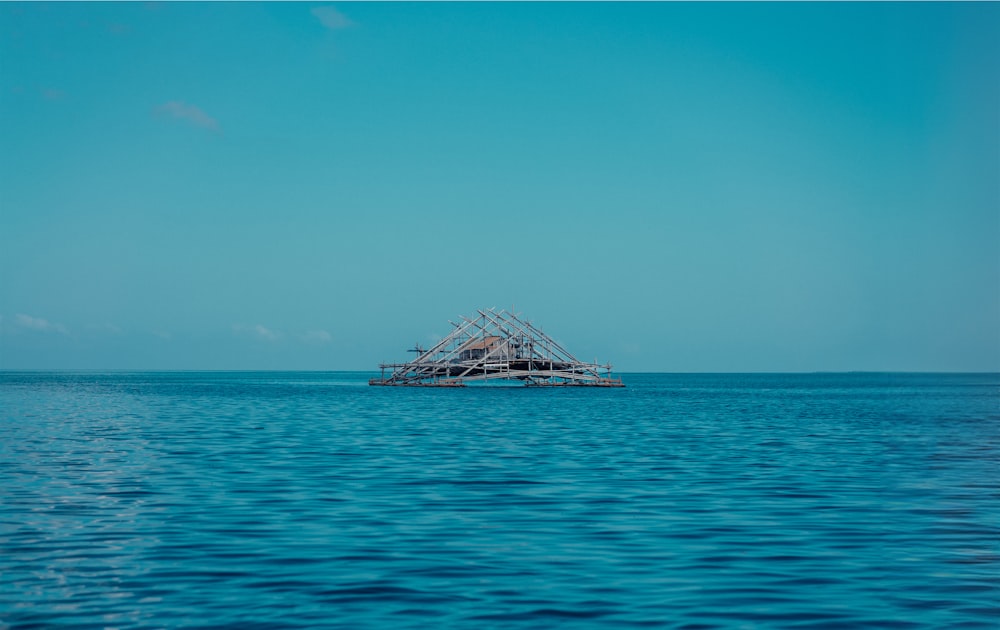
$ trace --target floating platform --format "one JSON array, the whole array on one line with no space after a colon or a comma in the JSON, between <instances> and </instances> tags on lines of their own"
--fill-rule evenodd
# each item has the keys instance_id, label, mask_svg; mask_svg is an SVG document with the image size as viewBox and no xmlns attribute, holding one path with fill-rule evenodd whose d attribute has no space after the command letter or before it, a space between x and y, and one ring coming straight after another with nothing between
<instances>
[{"instance_id":1,"label":"floating platform","mask_svg":"<svg viewBox=\"0 0 1000 630\"><path fill-rule=\"evenodd\" d=\"M534 325L512 313L489 309L477 311L478 316L472 318L462 317L460 323L450 322L455 329L429 350L418 346L411 350L419 355L411 362L380 364L381 377L370 379L369 384L375 386L409 386L462 387L468 384L499 380L521 381L528 386L566 386L625 387L621 378L611 378L611 364L586 363L579 361Z\"/></svg>"}]
</instances>

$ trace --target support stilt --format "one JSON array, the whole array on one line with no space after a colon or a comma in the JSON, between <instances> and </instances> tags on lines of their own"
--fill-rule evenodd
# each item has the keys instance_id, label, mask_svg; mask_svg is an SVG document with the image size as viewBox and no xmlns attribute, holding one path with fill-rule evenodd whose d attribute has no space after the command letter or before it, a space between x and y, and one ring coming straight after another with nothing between
<instances>
[{"instance_id":1,"label":"support stilt","mask_svg":"<svg viewBox=\"0 0 1000 630\"><path fill-rule=\"evenodd\" d=\"M530 323L511 313L492 309L477 310L478 316L471 318L463 317L450 334L428 350L416 346L417 358L409 363L380 363L381 376L370 380L369 385L458 387L494 379L518 380L529 386L576 386L625 387L620 378L611 378L611 366L580 362L556 342ZM393 370L390 376L385 375L386 369Z\"/></svg>"}]
</instances>

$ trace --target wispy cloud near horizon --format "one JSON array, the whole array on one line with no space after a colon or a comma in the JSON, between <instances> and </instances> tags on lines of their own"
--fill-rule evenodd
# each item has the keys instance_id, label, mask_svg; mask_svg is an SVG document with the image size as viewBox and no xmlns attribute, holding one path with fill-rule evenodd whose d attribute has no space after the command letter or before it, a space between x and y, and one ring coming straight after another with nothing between
<instances>
[{"instance_id":1,"label":"wispy cloud near horizon","mask_svg":"<svg viewBox=\"0 0 1000 630\"><path fill-rule=\"evenodd\" d=\"M301 335L302 340L307 342L321 344L330 343L332 340L332 336L328 331L320 329L307 331L305 334Z\"/></svg>"},{"instance_id":2,"label":"wispy cloud near horizon","mask_svg":"<svg viewBox=\"0 0 1000 630\"><path fill-rule=\"evenodd\" d=\"M331 6L320 6L312 9L311 12L321 23L326 28L332 30L341 30L353 26L355 23L337 9Z\"/></svg>"},{"instance_id":3,"label":"wispy cloud near horizon","mask_svg":"<svg viewBox=\"0 0 1000 630\"><path fill-rule=\"evenodd\" d=\"M69 329L61 324L51 322L45 319L20 313L15 316L14 321L15 325L20 328L41 332L52 332L65 335L69 335Z\"/></svg>"},{"instance_id":4,"label":"wispy cloud near horizon","mask_svg":"<svg viewBox=\"0 0 1000 630\"><path fill-rule=\"evenodd\" d=\"M156 107L154 111L157 116L166 116L184 121L195 126L212 131L217 133L221 133L221 127L216 119L209 115L199 107L179 101L169 101Z\"/></svg>"},{"instance_id":5,"label":"wispy cloud near horizon","mask_svg":"<svg viewBox=\"0 0 1000 630\"><path fill-rule=\"evenodd\" d=\"M260 324L253 325L239 324L233 324L232 329L235 334L268 341L276 341L283 337L281 331L272 330Z\"/></svg>"}]
</instances>

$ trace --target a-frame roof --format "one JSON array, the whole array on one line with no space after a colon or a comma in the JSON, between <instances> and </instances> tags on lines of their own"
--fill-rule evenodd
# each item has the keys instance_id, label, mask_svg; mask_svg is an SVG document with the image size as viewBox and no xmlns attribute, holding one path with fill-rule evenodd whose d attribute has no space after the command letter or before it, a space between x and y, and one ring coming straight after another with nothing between
<instances>
[{"instance_id":1,"label":"a-frame roof","mask_svg":"<svg viewBox=\"0 0 1000 630\"><path fill-rule=\"evenodd\" d=\"M579 361L557 342L526 320L513 313L492 308L478 310L475 317L462 317L460 323L450 322L455 328L431 348L422 352L415 360L405 363L380 365L383 377L369 381L374 385L424 385L453 386L471 382L504 379L520 380L529 385L584 385L621 386L621 381L610 379L610 365L603 366ZM483 350L474 355L469 350ZM386 378L386 369L393 372Z\"/></svg>"}]
</instances>

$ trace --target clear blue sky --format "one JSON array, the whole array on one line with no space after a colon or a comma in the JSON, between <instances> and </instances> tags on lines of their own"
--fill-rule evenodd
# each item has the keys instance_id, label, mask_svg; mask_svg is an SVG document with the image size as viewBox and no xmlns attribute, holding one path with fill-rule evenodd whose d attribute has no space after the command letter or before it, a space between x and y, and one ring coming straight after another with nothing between
<instances>
[{"instance_id":1,"label":"clear blue sky","mask_svg":"<svg viewBox=\"0 0 1000 630\"><path fill-rule=\"evenodd\" d=\"M447 321L485 306L514 307L584 359L598 358L630 371L1000 370L1000 4L606 4L600 3L422 4L65 4L0 4L0 368L242 369L374 369L379 361L405 359L408 346L448 333Z\"/></svg>"}]
</instances>

